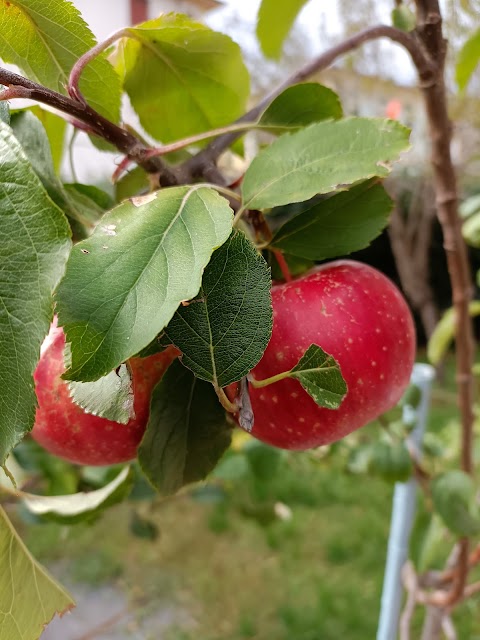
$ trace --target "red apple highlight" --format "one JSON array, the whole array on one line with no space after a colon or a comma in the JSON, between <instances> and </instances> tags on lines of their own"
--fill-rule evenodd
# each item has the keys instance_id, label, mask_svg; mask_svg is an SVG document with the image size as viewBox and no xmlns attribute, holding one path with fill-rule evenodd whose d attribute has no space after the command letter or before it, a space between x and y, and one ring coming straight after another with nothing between
<instances>
[{"instance_id":1,"label":"red apple highlight","mask_svg":"<svg viewBox=\"0 0 480 640\"><path fill-rule=\"evenodd\" d=\"M42 354L34 375L38 404L34 427L31 433L32 437L50 453L74 463L86 465L109 465L128 461L136 457L137 448L145 430L148 419L151 392L177 354L177 350L171 347L160 353L144 358L133 358L129 360L132 376L135 417L125 425L86 413L71 399L67 383L60 377L65 370L63 356L65 337L62 329L53 326L42 348Z\"/></svg>"},{"instance_id":2,"label":"red apple highlight","mask_svg":"<svg viewBox=\"0 0 480 640\"><path fill-rule=\"evenodd\" d=\"M415 355L415 328L409 308L396 286L384 275L372 267L352 261L343 260L326 264L291 282L272 286L274 322L271 340L261 360L251 373L256 380L267 378L294 367L307 348L314 342L337 360L349 390L338 411L319 407L295 379L288 378L262 388L249 387L255 420L252 435L265 442L280 448L302 450L334 442L368 423L391 408L398 402L409 383Z\"/></svg>"}]
</instances>

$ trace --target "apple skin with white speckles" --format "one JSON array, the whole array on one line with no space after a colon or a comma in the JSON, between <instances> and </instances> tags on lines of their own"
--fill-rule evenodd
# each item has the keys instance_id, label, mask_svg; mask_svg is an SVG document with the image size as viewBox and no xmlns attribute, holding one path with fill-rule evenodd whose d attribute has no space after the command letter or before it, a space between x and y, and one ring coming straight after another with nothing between
<instances>
[{"instance_id":1,"label":"apple skin with white speckles","mask_svg":"<svg viewBox=\"0 0 480 640\"><path fill-rule=\"evenodd\" d=\"M65 337L62 329L53 325L44 343L40 360L34 375L38 405L34 426L31 435L45 449L56 456L77 464L101 466L121 463L134 459L148 421L151 392L170 364L178 355L178 351L171 346L162 352L145 358L131 358L129 362L132 375L135 417L126 424L122 424L87 413L71 399L67 383L59 377L65 372L63 355Z\"/></svg>"},{"instance_id":2,"label":"apple skin with white speckles","mask_svg":"<svg viewBox=\"0 0 480 640\"><path fill-rule=\"evenodd\" d=\"M303 450L334 442L368 423L394 406L400 399L408 385L414 361L416 342L414 322L408 306L397 287L381 272L365 264L347 260L328 263L291 282L273 286L272 293L274 320L272 337L261 360L251 373L256 380L265 379L294 367L307 348L314 342L337 360L349 390L338 410L320 408L295 379L288 378L262 388L249 387L254 415L253 436L267 443L284 449Z\"/></svg>"}]
</instances>

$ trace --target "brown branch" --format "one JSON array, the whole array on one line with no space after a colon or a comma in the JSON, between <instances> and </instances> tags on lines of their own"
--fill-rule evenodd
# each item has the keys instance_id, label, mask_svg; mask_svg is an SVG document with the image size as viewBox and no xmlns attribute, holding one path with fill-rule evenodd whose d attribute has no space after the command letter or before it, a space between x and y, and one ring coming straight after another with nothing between
<instances>
[{"instance_id":1,"label":"brown branch","mask_svg":"<svg viewBox=\"0 0 480 640\"><path fill-rule=\"evenodd\" d=\"M8 88L0 92L0 100L9 100L17 98L28 98L47 105L67 115L75 121L81 122L85 130L104 139L145 169L149 173L158 173L161 177L161 184L165 186L177 184L175 173L159 158L148 158L149 147L127 130L118 126L104 117L87 104L63 95L3 68L0 68L0 83Z\"/></svg>"},{"instance_id":2,"label":"brown branch","mask_svg":"<svg viewBox=\"0 0 480 640\"><path fill-rule=\"evenodd\" d=\"M443 37L441 15L438 0L416 0L418 26L416 31L417 37L422 43L430 58L436 62L438 70L433 81L422 86L430 131L437 211L437 215L443 230L444 244L453 295L453 305L456 313L457 375L457 390L462 428L461 465L463 470L470 474L473 470L472 448L473 444L473 426L474 380L471 372L474 359L474 339L471 319L469 313L469 304L473 291L467 250L461 231L461 223L458 213L458 201L456 177L450 150L452 127L448 114L444 72L447 44ZM447 607L452 605L462 598L469 570L469 538L461 538L457 570L451 591L437 598L436 606Z\"/></svg>"},{"instance_id":3,"label":"brown branch","mask_svg":"<svg viewBox=\"0 0 480 640\"><path fill-rule=\"evenodd\" d=\"M410 54L415 64L422 74L422 78L426 81L433 76L434 67L426 55L417 39L410 34L390 26L384 25L378 25L355 34L341 43L329 49L297 71L262 100L253 108L236 121L236 123L251 122L256 120L270 103L275 98L287 88L308 78L332 65L337 59L361 46L367 42L381 38L387 38L403 46ZM204 176L204 170L215 163L219 157L243 132L233 132L219 136L195 156L186 161L182 167L185 173L194 177Z\"/></svg>"}]
</instances>

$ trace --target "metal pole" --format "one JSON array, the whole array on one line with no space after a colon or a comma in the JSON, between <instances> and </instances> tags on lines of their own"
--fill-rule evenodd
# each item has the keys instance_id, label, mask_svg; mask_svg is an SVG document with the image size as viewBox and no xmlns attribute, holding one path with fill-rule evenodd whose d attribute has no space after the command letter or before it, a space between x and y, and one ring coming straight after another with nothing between
<instances>
[{"instance_id":1,"label":"metal pole","mask_svg":"<svg viewBox=\"0 0 480 640\"><path fill-rule=\"evenodd\" d=\"M390 532L382 596L377 640L397 640L398 628L402 598L401 570L408 556L409 541L415 513L417 484L415 479L411 478L408 482L395 484ZM421 392L420 403L416 409L408 406L404 407L404 419L412 421L415 426L408 438L416 450L420 449L422 440L426 425L430 401L430 393L435 374L434 368L427 364L415 364L411 378L411 383L417 386Z\"/></svg>"}]
</instances>

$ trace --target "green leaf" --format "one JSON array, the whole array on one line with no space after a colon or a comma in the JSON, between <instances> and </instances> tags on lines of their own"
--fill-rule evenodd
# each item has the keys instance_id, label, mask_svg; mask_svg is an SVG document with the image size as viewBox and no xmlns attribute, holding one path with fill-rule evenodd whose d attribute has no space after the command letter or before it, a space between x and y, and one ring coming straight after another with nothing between
<instances>
[{"instance_id":1,"label":"green leaf","mask_svg":"<svg viewBox=\"0 0 480 640\"><path fill-rule=\"evenodd\" d=\"M449 529L458 536L470 536L480 534L480 510L475 498L475 486L472 477L460 470L453 470L445 473L434 479L432 483L432 496L435 510Z\"/></svg>"},{"instance_id":2,"label":"green leaf","mask_svg":"<svg viewBox=\"0 0 480 640\"><path fill-rule=\"evenodd\" d=\"M458 86L461 91L466 88L472 76L480 61L480 29L478 29L464 44L459 53L455 70L456 76L456 81Z\"/></svg>"},{"instance_id":3,"label":"green leaf","mask_svg":"<svg viewBox=\"0 0 480 640\"><path fill-rule=\"evenodd\" d=\"M126 365L122 364L118 369L93 382L84 382L70 381L68 385L71 397L85 412L123 424L127 424L135 416L133 392L130 373Z\"/></svg>"},{"instance_id":4,"label":"green leaf","mask_svg":"<svg viewBox=\"0 0 480 640\"><path fill-rule=\"evenodd\" d=\"M416 25L416 19L415 15L409 8L404 5L396 6L392 11L392 23L394 27L403 31L409 32L415 29Z\"/></svg>"},{"instance_id":5,"label":"green leaf","mask_svg":"<svg viewBox=\"0 0 480 640\"><path fill-rule=\"evenodd\" d=\"M75 62L80 57L96 44L94 36L76 8L67 0L0 0L0 23L2 27L0 42L0 56L6 62L18 65L29 78L61 93L65 93L69 74ZM119 78L103 53L87 65L82 75L79 86L88 103L100 113L111 120L118 122L120 115L120 87Z\"/></svg>"},{"instance_id":6,"label":"green leaf","mask_svg":"<svg viewBox=\"0 0 480 640\"><path fill-rule=\"evenodd\" d=\"M459 214L462 219L466 219L472 215L480 212L480 194L477 194L468 198L460 204L459 209Z\"/></svg>"},{"instance_id":7,"label":"green leaf","mask_svg":"<svg viewBox=\"0 0 480 640\"><path fill-rule=\"evenodd\" d=\"M133 196L136 196L149 191L149 181L148 176L142 167L137 166L122 177L115 185L115 197L118 203L119 202Z\"/></svg>"},{"instance_id":8,"label":"green leaf","mask_svg":"<svg viewBox=\"0 0 480 640\"><path fill-rule=\"evenodd\" d=\"M249 92L249 78L239 47L226 35L217 33L181 14L165 14L158 18L128 29L131 39L124 39L118 48L115 63L118 71L124 78L124 86L145 130L153 136L167 142L228 124L244 113Z\"/></svg>"},{"instance_id":9,"label":"green leaf","mask_svg":"<svg viewBox=\"0 0 480 640\"><path fill-rule=\"evenodd\" d=\"M154 522L143 517L137 512L133 510L131 517L129 527L131 533L136 537L152 541L155 541L159 535L159 531Z\"/></svg>"},{"instance_id":10,"label":"green leaf","mask_svg":"<svg viewBox=\"0 0 480 640\"><path fill-rule=\"evenodd\" d=\"M373 447L369 466L369 470L375 474L390 482L406 482L410 477L412 472L413 466L410 454L406 446L403 442L399 443L389 443L381 441L376 443Z\"/></svg>"},{"instance_id":11,"label":"green leaf","mask_svg":"<svg viewBox=\"0 0 480 640\"><path fill-rule=\"evenodd\" d=\"M182 362L198 377L220 387L224 387L246 375L259 361L270 339L272 327L271 284L270 271L264 259L241 231L234 231L227 242L215 252L203 275L202 284L198 297L187 305L179 308L165 331L167 338L182 351Z\"/></svg>"},{"instance_id":12,"label":"green leaf","mask_svg":"<svg viewBox=\"0 0 480 640\"><path fill-rule=\"evenodd\" d=\"M2 391L0 398L0 465L4 461L9 452L33 426L36 402L33 379L33 373L39 358L41 344L48 333L53 313L52 293L63 274L71 243L68 225L62 213L48 197L21 148L8 126L0 122L0 304L0 387Z\"/></svg>"},{"instance_id":13,"label":"green leaf","mask_svg":"<svg viewBox=\"0 0 480 640\"><path fill-rule=\"evenodd\" d=\"M65 375L67 379L86 381L94 380L108 373L149 344L169 322L181 302L193 299L200 289L202 274L214 250L225 242L231 233L232 213L227 201L211 189L197 185L169 188L122 203L106 214L90 238L79 243L73 248L64 278L57 293L57 306L60 323L65 329L67 342L71 343L72 365Z\"/></svg>"},{"instance_id":14,"label":"green leaf","mask_svg":"<svg viewBox=\"0 0 480 640\"><path fill-rule=\"evenodd\" d=\"M81 197L78 193L64 187L58 176L56 175L49 141L47 134L40 120L29 110L24 110L12 114L11 126L16 138L20 143L33 168L50 197L61 210L74 222L72 226L76 236L85 237L101 215L102 211L97 205L85 196Z\"/></svg>"},{"instance_id":15,"label":"green leaf","mask_svg":"<svg viewBox=\"0 0 480 640\"><path fill-rule=\"evenodd\" d=\"M98 490L67 495L57 496L45 496L23 493L21 494L23 503L30 512L44 519L66 524L72 524L87 520L92 520L107 508L124 500L129 494L133 484L133 473L130 467L125 467L110 483Z\"/></svg>"},{"instance_id":16,"label":"green leaf","mask_svg":"<svg viewBox=\"0 0 480 640\"><path fill-rule=\"evenodd\" d=\"M10 640L38 640L45 627L57 613L61 615L73 607L74 602L70 595L63 589L31 555L14 529L4 510L0 506L0 573L2 577L2 588L0 592L0 625L2 638Z\"/></svg>"},{"instance_id":17,"label":"green leaf","mask_svg":"<svg viewBox=\"0 0 480 640\"><path fill-rule=\"evenodd\" d=\"M262 0L258 14L256 32L263 52L267 57L274 58L279 58L281 53L284 41L288 34L298 14L308 0L283 0L279 3L278 0Z\"/></svg>"},{"instance_id":18,"label":"green leaf","mask_svg":"<svg viewBox=\"0 0 480 640\"><path fill-rule=\"evenodd\" d=\"M342 107L338 95L330 89L317 83L303 83L289 87L273 100L262 115L258 123L259 125L271 128L283 132L287 129L292 130L300 129L310 124L327 119L339 119L343 116Z\"/></svg>"},{"instance_id":19,"label":"green leaf","mask_svg":"<svg viewBox=\"0 0 480 640\"><path fill-rule=\"evenodd\" d=\"M385 177L390 171L388 164L409 147L409 130L396 121L355 117L334 121L325 121L311 125L295 133L284 134L257 155L247 170L242 185L244 208L263 209L306 200L317 194L327 193L349 184L376 176Z\"/></svg>"},{"instance_id":20,"label":"green leaf","mask_svg":"<svg viewBox=\"0 0 480 640\"><path fill-rule=\"evenodd\" d=\"M452 308L446 311L436 326L435 329L428 342L427 349L427 355L428 359L434 366L438 365L446 354L454 338L455 332L455 310ZM471 317L476 317L480 315L480 301L474 301L469 304L469 313Z\"/></svg>"},{"instance_id":21,"label":"green leaf","mask_svg":"<svg viewBox=\"0 0 480 640\"><path fill-rule=\"evenodd\" d=\"M28 108L41 122L47 135L50 147L54 169L56 174L60 174L60 170L65 146L65 137L67 125L66 120L52 112L46 110L37 105Z\"/></svg>"},{"instance_id":22,"label":"green leaf","mask_svg":"<svg viewBox=\"0 0 480 640\"><path fill-rule=\"evenodd\" d=\"M141 467L152 485L164 495L173 494L186 484L204 479L211 472L224 452L229 447L231 439L231 428L226 420L225 412L221 406L212 385L197 378L176 360L169 368L153 392L151 404L150 416L146 431L138 451L138 459Z\"/></svg>"},{"instance_id":23,"label":"green leaf","mask_svg":"<svg viewBox=\"0 0 480 640\"><path fill-rule=\"evenodd\" d=\"M0 102L0 119L3 123L8 124L10 123L10 112L9 107L7 102L1 101Z\"/></svg>"},{"instance_id":24,"label":"green leaf","mask_svg":"<svg viewBox=\"0 0 480 640\"><path fill-rule=\"evenodd\" d=\"M265 444L259 441L253 440L244 447L244 453L248 463L251 472L257 481L264 483L272 481L277 474L279 470L281 462L284 460L285 452L277 448Z\"/></svg>"},{"instance_id":25,"label":"green leaf","mask_svg":"<svg viewBox=\"0 0 480 640\"><path fill-rule=\"evenodd\" d=\"M277 231L271 243L273 247L294 255L311 260L321 260L347 254L365 248L374 238L378 236L387 223L389 214L392 208L392 202L383 186L373 181L366 181L345 192L334 194L330 198L306 202L303 211L285 224Z\"/></svg>"},{"instance_id":26,"label":"green leaf","mask_svg":"<svg viewBox=\"0 0 480 640\"><path fill-rule=\"evenodd\" d=\"M321 349L318 345L311 344L295 367L290 372L290 377L296 378L319 406L331 409L337 409L341 404L347 392L347 387L341 373L340 367L334 358Z\"/></svg>"},{"instance_id":27,"label":"green leaf","mask_svg":"<svg viewBox=\"0 0 480 640\"><path fill-rule=\"evenodd\" d=\"M462 234L464 239L467 244L477 249L480 248L480 213L477 212L469 217L462 225Z\"/></svg>"}]
</instances>

